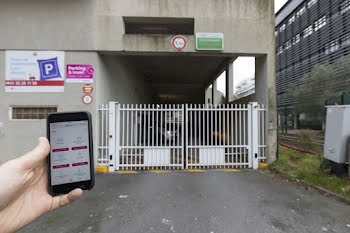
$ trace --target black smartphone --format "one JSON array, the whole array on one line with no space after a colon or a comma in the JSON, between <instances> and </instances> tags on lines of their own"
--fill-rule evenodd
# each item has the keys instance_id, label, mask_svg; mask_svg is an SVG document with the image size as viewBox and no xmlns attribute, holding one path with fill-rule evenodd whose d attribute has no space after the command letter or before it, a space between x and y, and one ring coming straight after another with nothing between
<instances>
[{"instance_id":1,"label":"black smartphone","mask_svg":"<svg viewBox=\"0 0 350 233\"><path fill-rule=\"evenodd\" d=\"M52 196L68 193L76 188L80 188L84 190L90 190L94 185L93 142L91 114L88 112L63 112L49 114L47 118L47 136L50 143L50 153L48 157L48 191Z\"/></svg>"}]
</instances>

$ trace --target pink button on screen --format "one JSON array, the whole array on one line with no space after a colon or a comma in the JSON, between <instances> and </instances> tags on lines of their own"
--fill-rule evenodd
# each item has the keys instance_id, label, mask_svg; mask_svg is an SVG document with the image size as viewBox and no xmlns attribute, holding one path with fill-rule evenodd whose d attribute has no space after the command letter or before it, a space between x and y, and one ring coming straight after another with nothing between
<instances>
[{"instance_id":1,"label":"pink button on screen","mask_svg":"<svg viewBox=\"0 0 350 233\"><path fill-rule=\"evenodd\" d=\"M58 149L53 149L52 152L56 152L69 151L69 148L56 148Z\"/></svg>"},{"instance_id":2,"label":"pink button on screen","mask_svg":"<svg viewBox=\"0 0 350 233\"><path fill-rule=\"evenodd\" d=\"M62 164L64 165L59 165L53 166L53 169L64 168L69 167L69 164Z\"/></svg>"},{"instance_id":3,"label":"pink button on screen","mask_svg":"<svg viewBox=\"0 0 350 233\"><path fill-rule=\"evenodd\" d=\"M88 165L88 162L81 162L79 163L73 163L72 165L73 167L77 166Z\"/></svg>"},{"instance_id":4,"label":"pink button on screen","mask_svg":"<svg viewBox=\"0 0 350 233\"><path fill-rule=\"evenodd\" d=\"M72 147L72 150L76 150L87 149L87 146L81 146L77 147Z\"/></svg>"}]
</instances>

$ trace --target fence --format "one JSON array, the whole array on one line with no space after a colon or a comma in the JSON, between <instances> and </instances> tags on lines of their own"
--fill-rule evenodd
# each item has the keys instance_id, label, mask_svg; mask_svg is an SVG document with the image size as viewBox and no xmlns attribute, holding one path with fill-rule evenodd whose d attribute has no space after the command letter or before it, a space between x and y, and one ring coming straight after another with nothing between
<instances>
[{"instance_id":1,"label":"fence","mask_svg":"<svg viewBox=\"0 0 350 233\"><path fill-rule=\"evenodd\" d=\"M258 162L266 159L265 125L266 117L264 106L260 106L256 103L245 105L160 105L120 104L111 101L108 105L102 105L99 109L99 117L98 122L99 126L98 165L109 165L109 171L122 170L167 169L200 168L229 168L233 167L240 168L257 168Z\"/></svg>"}]
</instances>

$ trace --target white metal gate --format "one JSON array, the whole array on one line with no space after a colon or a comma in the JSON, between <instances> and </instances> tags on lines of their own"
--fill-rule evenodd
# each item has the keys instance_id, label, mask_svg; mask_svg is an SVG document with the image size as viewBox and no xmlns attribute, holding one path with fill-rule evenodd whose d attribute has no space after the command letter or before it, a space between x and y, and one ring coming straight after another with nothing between
<instances>
[{"instance_id":1,"label":"white metal gate","mask_svg":"<svg viewBox=\"0 0 350 233\"><path fill-rule=\"evenodd\" d=\"M242 168L247 167L257 169L259 161L266 159L265 150L265 109L256 103L246 105L128 105L111 102L107 105L102 105L99 109L99 146L98 165L108 165L110 172L117 170L168 169L199 168Z\"/></svg>"}]
</instances>

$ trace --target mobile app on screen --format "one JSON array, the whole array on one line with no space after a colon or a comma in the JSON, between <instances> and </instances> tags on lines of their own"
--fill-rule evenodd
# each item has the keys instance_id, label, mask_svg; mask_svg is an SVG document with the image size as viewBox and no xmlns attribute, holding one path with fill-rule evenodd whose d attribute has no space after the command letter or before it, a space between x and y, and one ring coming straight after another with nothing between
<instances>
[{"instance_id":1,"label":"mobile app on screen","mask_svg":"<svg viewBox=\"0 0 350 233\"><path fill-rule=\"evenodd\" d=\"M88 121L78 121L62 122L50 123L50 139L51 151L50 156L51 168L51 185L56 185L91 180L89 154L89 144Z\"/></svg>"}]
</instances>

